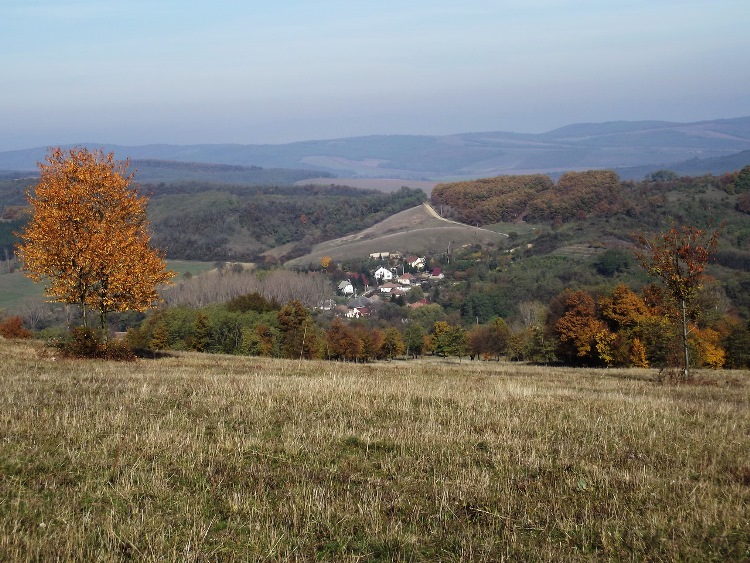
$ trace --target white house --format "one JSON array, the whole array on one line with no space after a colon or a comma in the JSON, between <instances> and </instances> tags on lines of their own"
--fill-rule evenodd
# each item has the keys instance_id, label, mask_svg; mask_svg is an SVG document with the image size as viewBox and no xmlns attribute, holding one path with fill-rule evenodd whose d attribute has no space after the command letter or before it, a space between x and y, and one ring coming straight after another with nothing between
<instances>
[{"instance_id":1,"label":"white house","mask_svg":"<svg viewBox=\"0 0 750 563\"><path fill-rule=\"evenodd\" d=\"M346 314L346 318L353 318L357 319L368 315L369 313L368 309L364 308L350 308Z\"/></svg>"},{"instance_id":2,"label":"white house","mask_svg":"<svg viewBox=\"0 0 750 563\"><path fill-rule=\"evenodd\" d=\"M377 269L374 273L374 277L378 280L382 282L383 281L389 281L393 279L393 274L390 270L386 268L381 266L381 267Z\"/></svg>"},{"instance_id":3,"label":"white house","mask_svg":"<svg viewBox=\"0 0 750 563\"><path fill-rule=\"evenodd\" d=\"M423 269L425 266L425 257L409 256L406 260L408 265L416 269Z\"/></svg>"},{"instance_id":4,"label":"white house","mask_svg":"<svg viewBox=\"0 0 750 563\"><path fill-rule=\"evenodd\" d=\"M352 284L349 280L345 280L340 282L338 286L338 290L344 295L350 295L354 294L354 289Z\"/></svg>"}]
</instances>

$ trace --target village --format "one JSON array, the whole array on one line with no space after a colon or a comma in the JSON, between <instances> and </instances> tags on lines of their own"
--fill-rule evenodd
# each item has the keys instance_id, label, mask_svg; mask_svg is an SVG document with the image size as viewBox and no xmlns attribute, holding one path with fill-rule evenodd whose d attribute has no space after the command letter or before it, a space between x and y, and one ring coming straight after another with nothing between
<instances>
[{"instance_id":1,"label":"village","mask_svg":"<svg viewBox=\"0 0 750 563\"><path fill-rule=\"evenodd\" d=\"M370 259L379 261L381 265L370 272L375 284L371 285L360 275L365 289L359 294L351 278L343 280L337 285L337 295L351 299L345 304L331 305L337 315L351 319L356 319L370 316L376 306L385 301L400 301L410 308L415 309L430 303L421 289L424 283L443 280L445 276L441 268L426 269L427 261L424 256L409 255L404 257L401 252L376 252L369 255Z\"/></svg>"}]
</instances>

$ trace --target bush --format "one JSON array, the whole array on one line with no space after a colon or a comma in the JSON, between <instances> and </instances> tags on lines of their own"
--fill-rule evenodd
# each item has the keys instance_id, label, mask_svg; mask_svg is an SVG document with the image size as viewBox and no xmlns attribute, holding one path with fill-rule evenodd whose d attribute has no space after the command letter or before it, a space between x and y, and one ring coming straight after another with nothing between
<instances>
[{"instance_id":1,"label":"bush","mask_svg":"<svg viewBox=\"0 0 750 563\"><path fill-rule=\"evenodd\" d=\"M133 349L125 341L119 340L114 340L106 343L105 354L105 359L113 361L136 361L136 355Z\"/></svg>"},{"instance_id":2,"label":"bush","mask_svg":"<svg viewBox=\"0 0 750 563\"><path fill-rule=\"evenodd\" d=\"M0 336L7 339L27 339L32 338L32 333L23 326L22 318L15 316L13 317L9 317L0 322Z\"/></svg>"},{"instance_id":3,"label":"bush","mask_svg":"<svg viewBox=\"0 0 750 563\"><path fill-rule=\"evenodd\" d=\"M77 327L70 330L69 338L58 344L58 347L64 357L73 358L104 358L106 347L99 334L91 329L86 327Z\"/></svg>"},{"instance_id":4,"label":"bush","mask_svg":"<svg viewBox=\"0 0 750 563\"><path fill-rule=\"evenodd\" d=\"M630 255L627 251L616 249L607 250L596 259L593 264L597 272L601 275L612 278L615 274L624 272L631 268L633 261Z\"/></svg>"},{"instance_id":5,"label":"bush","mask_svg":"<svg viewBox=\"0 0 750 563\"><path fill-rule=\"evenodd\" d=\"M86 327L78 327L71 329L69 338L57 345L63 357L82 359L104 359L116 361L134 361L136 357L130 345L123 341L116 341L104 342L99 332Z\"/></svg>"}]
</instances>

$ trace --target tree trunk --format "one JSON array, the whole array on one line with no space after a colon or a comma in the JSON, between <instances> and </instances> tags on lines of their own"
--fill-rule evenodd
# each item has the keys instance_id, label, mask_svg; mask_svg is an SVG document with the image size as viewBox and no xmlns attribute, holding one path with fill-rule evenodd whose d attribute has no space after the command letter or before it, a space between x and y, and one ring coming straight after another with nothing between
<instances>
[{"instance_id":1,"label":"tree trunk","mask_svg":"<svg viewBox=\"0 0 750 563\"><path fill-rule=\"evenodd\" d=\"M107 318L107 311L101 308L100 313L101 334L104 343L107 344L108 342Z\"/></svg>"},{"instance_id":2,"label":"tree trunk","mask_svg":"<svg viewBox=\"0 0 750 563\"><path fill-rule=\"evenodd\" d=\"M681 301L682 325L682 336L684 356L684 363L683 376L686 380L690 378L690 361L689 357L688 334L686 303L683 298Z\"/></svg>"}]
</instances>

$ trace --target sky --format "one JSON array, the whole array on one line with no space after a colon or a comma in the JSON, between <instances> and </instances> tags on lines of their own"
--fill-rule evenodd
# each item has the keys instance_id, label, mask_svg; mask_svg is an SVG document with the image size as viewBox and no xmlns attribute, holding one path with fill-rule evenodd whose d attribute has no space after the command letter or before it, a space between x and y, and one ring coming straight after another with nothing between
<instances>
[{"instance_id":1,"label":"sky","mask_svg":"<svg viewBox=\"0 0 750 563\"><path fill-rule=\"evenodd\" d=\"M266 144L377 134L445 134L482 131L545 132L571 123L625 120L661 120L687 122L750 115L750 3L746 0L451 0L310 0L201 0L0 0L0 151L80 142L131 145L221 143Z\"/></svg>"}]
</instances>

